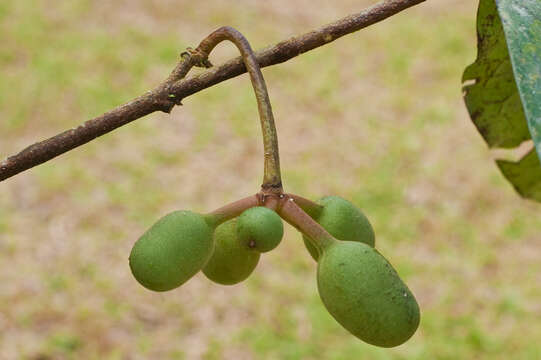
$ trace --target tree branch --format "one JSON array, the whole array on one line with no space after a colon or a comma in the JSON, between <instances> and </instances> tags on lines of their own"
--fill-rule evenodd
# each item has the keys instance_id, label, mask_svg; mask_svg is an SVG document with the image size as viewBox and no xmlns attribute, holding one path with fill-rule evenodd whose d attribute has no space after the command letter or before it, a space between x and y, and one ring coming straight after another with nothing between
<instances>
[{"instance_id":1,"label":"tree branch","mask_svg":"<svg viewBox=\"0 0 541 360\"><path fill-rule=\"evenodd\" d=\"M76 128L68 130L46 140L33 144L15 155L9 157L0 163L0 181L4 180L86 143L119 127L156 111L170 112L175 105L180 105L183 98L226 80L242 74L246 71L242 58L238 57L190 78L183 79L192 66L211 66L206 59L202 59L196 55L184 57L165 81L154 89L129 102L84 123ZM284 62L303 53L326 44L346 35L383 20L425 0L384 0L356 14L351 15L312 31L286 40L256 53L256 58L261 68Z\"/></svg>"}]
</instances>

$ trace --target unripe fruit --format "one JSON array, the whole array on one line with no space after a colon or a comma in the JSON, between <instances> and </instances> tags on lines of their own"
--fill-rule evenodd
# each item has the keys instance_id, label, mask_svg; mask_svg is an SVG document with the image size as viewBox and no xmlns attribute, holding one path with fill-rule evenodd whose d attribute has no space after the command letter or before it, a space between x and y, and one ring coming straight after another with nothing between
<instances>
[{"instance_id":1,"label":"unripe fruit","mask_svg":"<svg viewBox=\"0 0 541 360\"><path fill-rule=\"evenodd\" d=\"M159 291L165 291L173 289L181 285L198 272L207 262L213 251L213 241L212 237L213 229L205 220L205 216L189 211L175 211L163 217L158 221L139 238L133 247L129 259L130 268L137 281L150 290Z\"/></svg>"},{"instance_id":2,"label":"unripe fruit","mask_svg":"<svg viewBox=\"0 0 541 360\"><path fill-rule=\"evenodd\" d=\"M217 227L214 233L214 240L215 248L212 256L203 269L203 273L211 280L222 285L230 285L238 283L246 279L253 271L257 265L260 257L260 253L241 244L237 237L237 220L233 219L224 223Z\"/></svg>"},{"instance_id":3,"label":"unripe fruit","mask_svg":"<svg viewBox=\"0 0 541 360\"><path fill-rule=\"evenodd\" d=\"M326 196L316 202L322 206L321 212L314 214L310 214L313 218L335 238L340 240L361 242L374 247L375 243L375 235L372 227L366 216L352 203L338 196ZM303 234L303 240L307 249L313 258L317 261L319 255L316 249L310 242L311 241Z\"/></svg>"},{"instance_id":4,"label":"unripe fruit","mask_svg":"<svg viewBox=\"0 0 541 360\"><path fill-rule=\"evenodd\" d=\"M239 217L237 223L237 230L238 238L243 246L257 250L259 252L266 252L275 248L280 242L283 236L283 224L281 218L274 211L264 207L253 207L243 212Z\"/></svg>"},{"instance_id":5,"label":"unripe fruit","mask_svg":"<svg viewBox=\"0 0 541 360\"><path fill-rule=\"evenodd\" d=\"M319 258L317 279L320 296L326 308L337 321L346 329L361 340L374 345L384 347L393 347L402 344L412 336L418 327L420 319L419 307L414 297L393 268L377 250L363 243L347 241L337 241L324 249L322 256Z\"/></svg>"}]
</instances>

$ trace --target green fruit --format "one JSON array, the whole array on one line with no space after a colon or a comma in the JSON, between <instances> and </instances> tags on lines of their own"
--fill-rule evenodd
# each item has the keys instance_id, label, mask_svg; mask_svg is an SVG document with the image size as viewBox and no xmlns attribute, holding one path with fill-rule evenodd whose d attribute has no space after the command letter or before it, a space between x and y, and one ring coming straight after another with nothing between
<instances>
[{"instance_id":1,"label":"green fruit","mask_svg":"<svg viewBox=\"0 0 541 360\"><path fill-rule=\"evenodd\" d=\"M402 344L412 336L418 327L420 319L419 307L414 297L393 268L377 250L363 243L347 241L337 241L324 249L323 253L319 260L317 277L320 296L326 308L337 321L346 329L361 340L374 345L384 347L392 347Z\"/></svg>"},{"instance_id":2,"label":"green fruit","mask_svg":"<svg viewBox=\"0 0 541 360\"><path fill-rule=\"evenodd\" d=\"M338 196L327 196L316 202L323 206L321 210L318 214L309 214L335 238L339 240L354 241L361 242L374 247L375 243L375 235L372 226L367 218L354 204ZM304 244L311 255L317 262L319 254L306 235L303 235Z\"/></svg>"},{"instance_id":3,"label":"green fruit","mask_svg":"<svg viewBox=\"0 0 541 360\"><path fill-rule=\"evenodd\" d=\"M159 291L165 291L173 289L181 285L198 272L206 263L210 257L214 248L212 236L213 228L206 223L205 216L188 211L175 211L163 217L158 221L139 238L133 247L129 259L130 268L137 281L150 290Z\"/></svg>"},{"instance_id":4,"label":"green fruit","mask_svg":"<svg viewBox=\"0 0 541 360\"><path fill-rule=\"evenodd\" d=\"M225 285L230 285L238 283L246 279L253 271L257 265L260 257L260 253L241 244L237 237L237 220L233 219L224 223L216 228L214 235L215 250L212 256L203 269L203 273L211 280L217 283Z\"/></svg>"},{"instance_id":5,"label":"green fruit","mask_svg":"<svg viewBox=\"0 0 541 360\"><path fill-rule=\"evenodd\" d=\"M283 224L281 218L274 211L264 207L253 207L243 212L239 217L237 223L237 230L238 238L243 246L257 250L259 252L266 252L271 250L278 246L283 236Z\"/></svg>"}]
</instances>

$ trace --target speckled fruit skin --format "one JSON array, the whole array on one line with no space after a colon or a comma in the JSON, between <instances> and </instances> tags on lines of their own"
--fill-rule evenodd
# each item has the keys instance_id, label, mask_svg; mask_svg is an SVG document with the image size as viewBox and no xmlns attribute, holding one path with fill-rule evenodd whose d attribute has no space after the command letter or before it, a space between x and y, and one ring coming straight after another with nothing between
<instances>
[{"instance_id":1,"label":"speckled fruit skin","mask_svg":"<svg viewBox=\"0 0 541 360\"><path fill-rule=\"evenodd\" d=\"M237 232L239 240L243 246L254 249L260 252L267 252L276 248L279 244L283 236L283 224L281 218L274 211L264 207L253 207L243 212L238 218L237 225Z\"/></svg>"},{"instance_id":2,"label":"speckled fruit skin","mask_svg":"<svg viewBox=\"0 0 541 360\"><path fill-rule=\"evenodd\" d=\"M163 217L158 221L139 238L133 247L129 258L129 262L132 273L139 283L150 290L159 291L165 291L173 289L181 285L202 269L213 253L213 228L209 226L202 215L188 211L175 211Z\"/></svg>"},{"instance_id":3,"label":"speckled fruit skin","mask_svg":"<svg viewBox=\"0 0 541 360\"><path fill-rule=\"evenodd\" d=\"M317 277L319 294L326 308L337 321L346 329L360 339L370 344L382 347L392 347L400 345L406 341L415 333L420 321L420 313L418 305L414 297L393 268L377 250L363 243L347 241L338 241L325 249L319 261Z\"/></svg>"},{"instance_id":4,"label":"speckled fruit skin","mask_svg":"<svg viewBox=\"0 0 541 360\"><path fill-rule=\"evenodd\" d=\"M219 284L226 285L232 285L240 282L246 279L253 271L257 265L260 257L260 253L241 244L237 238L236 219L233 219L226 222L217 227L214 233L214 240L215 248L212 256L203 269L203 273L211 280Z\"/></svg>"},{"instance_id":5,"label":"speckled fruit skin","mask_svg":"<svg viewBox=\"0 0 541 360\"><path fill-rule=\"evenodd\" d=\"M334 237L340 240L361 242L374 247L375 243L375 235L372 227L366 216L352 203L338 196L326 196L316 202L324 207L318 217L311 216ZM305 235L303 235L304 244L314 260L318 260L319 255L316 249Z\"/></svg>"}]
</instances>

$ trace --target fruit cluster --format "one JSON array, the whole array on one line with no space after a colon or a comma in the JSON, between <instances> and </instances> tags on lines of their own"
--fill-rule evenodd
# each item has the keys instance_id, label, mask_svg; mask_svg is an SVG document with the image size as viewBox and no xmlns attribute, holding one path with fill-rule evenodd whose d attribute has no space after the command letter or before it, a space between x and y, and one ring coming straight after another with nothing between
<instances>
[{"instance_id":1,"label":"fruit cluster","mask_svg":"<svg viewBox=\"0 0 541 360\"><path fill-rule=\"evenodd\" d=\"M183 284L200 270L211 280L222 285L233 285L246 279L256 267L261 253L274 249L281 241L283 234L283 225L280 217L273 211L265 207L257 207L248 208L239 217L220 223L216 216L199 214L188 211L178 211L168 214L151 227L135 244L130 255L130 265L133 275L144 286L153 291L165 291L173 289Z\"/></svg>"},{"instance_id":2,"label":"fruit cluster","mask_svg":"<svg viewBox=\"0 0 541 360\"><path fill-rule=\"evenodd\" d=\"M180 286L201 270L211 281L226 285L239 283L248 277L256 267L261 254L277 247L283 236L282 218L300 231L308 251L317 262L317 283L320 296L329 313L346 329L361 340L374 345L385 347L397 346L409 339L417 329L420 319L419 307L413 295L390 264L375 248L375 236L371 225L365 215L349 201L335 196L325 197L316 202L283 191L280 172L277 136L272 110L265 83L256 59L247 40L234 28L222 27L203 40L196 49L189 49L183 56L187 70L192 66L212 66L207 58L211 50L222 40L231 40L240 51L254 88L262 127L264 151L264 176L260 193L225 206L209 214L199 214L189 211L175 211L161 218L136 241L129 258L131 271L139 283L150 290L167 291Z\"/></svg>"},{"instance_id":3,"label":"fruit cluster","mask_svg":"<svg viewBox=\"0 0 541 360\"><path fill-rule=\"evenodd\" d=\"M132 273L143 286L153 291L167 291L180 286L201 270L207 278L219 284L230 285L238 283L248 278L257 265L261 254L277 247L283 237L283 225L279 213L289 220L292 213L289 209L297 201L311 218L325 229L327 235L314 238L305 233L302 234L307 250L318 263L317 272L318 289L323 303L334 318L346 329L365 342L384 347L392 347L403 343L413 335L419 323L419 308L413 295L386 259L374 248L375 238L372 227L365 215L349 201L336 196L324 197L315 204L297 196L281 194L276 201L270 201L269 196L258 195L243 201L248 206L258 203L267 203L276 210L261 206L248 207L237 216L239 209L238 204L204 215L188 211L175 211L163 217L141 236L132 249L129 260Z\"/></svg>"}]
</instances>

